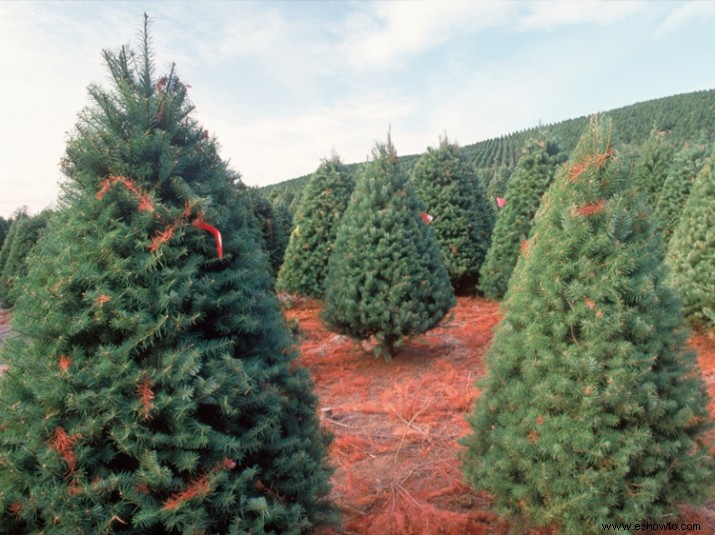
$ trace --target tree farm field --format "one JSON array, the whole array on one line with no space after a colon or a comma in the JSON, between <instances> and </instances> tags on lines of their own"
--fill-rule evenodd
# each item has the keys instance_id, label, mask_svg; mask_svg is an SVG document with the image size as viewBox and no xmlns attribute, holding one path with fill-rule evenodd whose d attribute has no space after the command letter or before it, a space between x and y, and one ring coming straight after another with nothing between
<instances>
[{"instance_id":1,"label":"tree farm field","mask_svg":"<svg viewBox=\"0 0 715 535\"><path fill-rule=\"evenodd\" d=\"M543 535L552 531L534 530L500 519L492 510L490 496L473 490L464 483L459 460L459 439L470 432L465 416L480 394L474 381L486 371L484 359L500 316L499 303L478 297L458 297L458 303L438 327L407 342L391 363L374 357L369 348L327 330L318 316L323 306L320 301L301 298L284 300L286 320L298 331L299 362L311 370L316 386L322 425L334 435L329 459L334 469L331 498L340 510L341 528L319 528L316 535L381 534L518 534ZM674 530L642 531L638 533L715 533L715 505L715 500L701 508L682 506L678 525L700 526L699 530ZM698 361L711 396L715 399L715 336L711 333L693 335L689 343L698 353ZM715 416L715 401L710 401L710 413ZM634 522L656 522L656 519L633 519Z\"/></svg>"},{"instance_id":2,"label":"tree farm field","mask_svg":"<svg viewBox=\"0 0 715 535\"><path fill-rule=\"evenodd\" d=\"M318 316L322 308L322 301L302 298L284 300L286 321L298 331L299 363L311 370L318 396L321 424L333 434L329 460L334 468L331 498L340 512L341 527L320 527L315 535L392 534L396 535L431 534L458 534L545 535L553 532L544 529L534 530L500 519L492 509L489 495L475 491L463 482L459 458L459 439L470 431L465 416L480 394L474 382L486 369L484 358L500 316L498 302L476 297L459 297L457 305L437 328L407 342L391 364L374 357L368 348L327 330ZM690 338L690 345L698 354L698 362L712 398L708 409L715 417L715 333L697 333ZM680 518L669 520L680 525L699 526L699 530L638 531L652 534L715 533L715 501L699 507L682 506ZM10 312L0 309L0 340L9 333ZM656 522L655 518L632 520ZM7 368L0 364L0 375Z\"/></svg>"}]
</instances>

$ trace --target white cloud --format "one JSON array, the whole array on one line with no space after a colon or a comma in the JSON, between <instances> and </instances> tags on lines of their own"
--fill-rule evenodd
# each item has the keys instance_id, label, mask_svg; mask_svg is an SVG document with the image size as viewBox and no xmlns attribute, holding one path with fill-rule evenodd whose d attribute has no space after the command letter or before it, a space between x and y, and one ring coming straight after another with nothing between
<instances>
[{"instance_id":1,"label":"white cloud","mask_svg":"<svg viewBox=\"0 0 715 535\"><path fill-rule=\"evenodd\" d=\"M623 20L634 15L640 11L648 9L648 2L624 1L598 1L590 0L568 1L563 0L559 1L548 1L528 2L523 4L527 12L519 17L516 25L519 29L528 31L560 29L566 26L583 25L606 26Z\"/></svg>"},{"instance_id":2,"label":"white cloud","mask_svg":"<svg viewBox=\"0 0 715 535\"><path fill-rule=\"evenodd\" d=\"M510 2L497 2L452 1L448 2L381 2L364 4L345 21L344 40L339 47L351 65L361 68L384 68L393 66L397 60L440 45L459 35L506 23L517 5Z\"/></svg>"},{"instance_id":3,"label":"white cloud","mask_svg":"<svg viewBox=\"0 0 715 535\"><path fill-rule=\"evenodd\" d=\"M674 31L694 22L702 22L708 19L715 17L715 2L709 1L690 1L688 2L679 2L673 11L669 13L659 29L661 34Z\"/></svg>"}]
</instances>

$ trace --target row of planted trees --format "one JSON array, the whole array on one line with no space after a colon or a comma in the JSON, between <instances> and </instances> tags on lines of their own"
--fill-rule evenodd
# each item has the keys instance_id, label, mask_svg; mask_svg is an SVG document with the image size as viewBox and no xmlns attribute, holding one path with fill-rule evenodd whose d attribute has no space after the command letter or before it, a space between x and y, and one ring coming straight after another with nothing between
<instances>
[{"instance_id":1,"label":"row of planted trees","mask_svg":"<svg viewBox=\"0 0 715 535\"><path fill-rule=\"evenodd\" d=\"M218 155L215 142L192 117L186 88L172 68L164 77L155 77L146 20L140 50L103 53L112 78L112 87L90 86L93 104L82 113L62 164L67 178L60 206L30 257L13 312L15 335L5 343L0 358L10 367L0 382L4 419L0 431L0 533L186 533L306 533L331 518L326 434L319 427L311 379L299 365L274 292L268 255L259 244L272 227L256 217L258 203ZM568 164L550 141L534 144L517 175L502 216L529 236L503 243L520 251L507 286L502 320L490 350L482 394L469 417L473 432L464 439L463 467L468 482L493 494L497 510L572 533L599 532L601 522L628 522L672 513L677 503L706 498L714 482L712 458L702 434L709 422L705 389L686 344L687 332L680 302L662 265L665 252L647 203L619 164L608 127L593 120ZM377 146L353 188L336 157L322 164L299 213L278 280L279 289L304 284L303 295L325 296L324 320L332 328L356 338L376 338L376 352L390 358L404 338L435 326L454 303L453 286L486 283L493 212L458 149L445 141L416 164L409 181L389 140ZM689 232L681 218L671 240L673 280L711 281L714 176L709 162L694 180L686 207ZM697 251L680 257L675 244ZM300 264L313 251L317 260Z\"/></svg>"}]
</instances>

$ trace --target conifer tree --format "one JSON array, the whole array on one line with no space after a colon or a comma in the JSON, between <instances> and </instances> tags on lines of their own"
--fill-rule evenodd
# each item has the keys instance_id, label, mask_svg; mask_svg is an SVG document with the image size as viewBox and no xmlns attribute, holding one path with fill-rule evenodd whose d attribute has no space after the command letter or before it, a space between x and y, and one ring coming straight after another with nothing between
<instances>
[{"instance_id":1,"label":"conifer tree","mask_svg":"<svg viewBox=\"0 0 715 535\"><path fill-rule=\"evenodd\" d=\"M3 307L10 308L15 304L15 289L17 282L23 278L27 271L26 258L37 242L51 215L49 211L44 211L31 217L18 218L17 226L4 263L0 272L0 303Z\"/></svg>"},{"instance_id":2,"label":"conifer tree","mask_svg":"<svg viewBox=\"0 0 715 535\"><path fill-rule=\"evenodd\" d=\"M661 233L666 244L668 243L684 209L694 181L703 164L708 152L709 145L701 142L694 144L688 144L679 151L674 158L660 192L654 212Z\"/></svg>"},{"instance_id":3,"label":"conifer tree","mask_svg":"<svg viewBox=\"0 0 715 535\"><path fill-rule=\"evenodd\" d=\"M557 171L557 167L565 161L565 154L554 140L546 138L540 140L532 139L528 141L507 186L505 194L506 204L499 210L491 240L491 245L481 268L480 281L480 288L486 297L492 299L501 299L505 294L522 245L528 237L532 226L532 220L539 206L542 196L552 181Z\"/></svg>"},{"instance_id":4,"label":"conifer tree","mask_svg":"<svg viewBox=\"0 0 715 535\"><path fill-rule=\"evenodd\" d=\"M710 419L707 409L707 394L693 355L686 347L687 333L679 300L666 280L659 237L647 203L627 183L615 157L609 129L593 118L568 164L561 169L537 213L528 248L519 259L503 305L504 314L488 354L488 372L481 384L482 392L468 419L474 433L465 439L464 471L471 484L492 494L499 513L526 517L531 524L556 526L564 534L600 533L602 522L631 522L641 518L656 520L675 511L676 504L702 499L711 492L714 472L711 454L700 438Z\"/></svg>"},{"instance_id":5,"label":"conifer tree","mask_svg":"<svg viewBox=\"0 0 715 535\"><path fill-rule=\"evenodd\" d=\"M272 275L276 276L282 264L290 233L291 219L290 213L285 205L275 206L256 189L248 189L252 201L253 211L262 235L264 249L268 256Z\"/></svg>"},{"instance_id":6,"label":"conifer tree","mask_svg":"<svg viewBox=\"0 0 715 535\"><path fill-rule=\"evenodd\" d=\"M323 318L330 329L356 339L365 340L375 336L375 354L390 361L406 337L425 332L435 326L455 303L450 281L430 227L425 223L420 214L423 208L412 190L406 174L400 171L394 147L389 137L387 144L378 144L373 151L373 159L363 169L339 226L332 255L330 259Z\"/></svg>"},{"instance_id":7,"label":"conifer tree","mask_svg":"<svg viewBox=\"0 0 715 535\"><path fill-rule=\"evenodd\" d=\"M1 216L0 217L0 250L1 250L8 232L12 222L12 219L9 218L7 219Z\"/></svg>"},{"instance_id":8,"label":"conifer tree","mask_svg":"<svg viewBox=\"0 0 715 535\"><path fill-rule=\"evenodd\" d=\"M710 328L715 327L715 145L696 178L668 247L667 262L671 268L671 280L682 296L686 315L695 325Z\"/></svg>"},{"instance_id":9,"label":"conifer tree","mask_svg":"<svg viewBox=\"0 0 715 535\"><path fill-rule=\"evenodd\" d=\"M155 78L146 18L139 53L124 48L103 54L111 75L111 87L90 86L91 105L83 111L66 149L61 207L31 255L31 267L13 313L18 336L6 341L0 359L10 366L0 383L3 424L0 428L0 533L60 535L87 533L168 534L308 533L327 511L328 469L325 464L326 438L320 431L310 376L296 364L289 333L284 325L249 201L218 154L216 144L192 117L186 89L172 67L168 75Z\"/></svg>"},{"instance_id":10,"label":"conifer tree","mask_svg":"<svg viewBox=\"0 0 715 535\"><path fill-rule=\"evenodd\" d=\"M634 163L633 174L633 181L636 189L645 195L647 201L654 208L672 162L674 151L672 145L666 136L665 132L660 131L654 126L651 131L648 138L640 148Z\"/></svg>"},{"instance_id":11,"label":"conifer tree","mask_svg":"<svg viewBox=\"0 0 715 535\"><path fill-rule=\"evenodd\" d=\"M355 184L336 154L329 159L324 159L318 169L313 173L304 189L286 251L283 264L278 275L277 290L315 298L323 298L324 294L329 260L332 252L339 223Z\"/></svg>"},{"instance_id":12,"label":"conifer tree","mask_svg":"<svg viewBox=\"0 0 715 535\"><path fill-rule=\"evenodd\" d=\"M491 211L487 206L484 192L479 185L473 166L467 161L458 145L450 143L446 137L440 140L439 148L429 148L420 158L412 170L412 181L416 194L426 205L426 212L434 218L431 223L445 265L455 291L462 292L473 291L478 280L479 269L483 262L489 245L493 221Z\"/></svg>"}]
</instances>

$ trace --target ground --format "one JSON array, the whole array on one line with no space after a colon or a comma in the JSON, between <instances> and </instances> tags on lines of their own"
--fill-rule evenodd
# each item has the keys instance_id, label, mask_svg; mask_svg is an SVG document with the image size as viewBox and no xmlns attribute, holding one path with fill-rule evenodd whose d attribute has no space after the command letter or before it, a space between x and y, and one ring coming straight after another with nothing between
<instances>
[{"instance_id":1,"label":"ground","mask_svg":"<svg viewBox=\"0 0 715 535\"><path fill-rule=\"evenodd\" d=\"M464 417L479 394L474 382L484 371L484 357L499 319L499 304L479 298L459 298L458 304L441 326L407 343L391 364L377 359L349 339L327 331L319 319L320 301L296 300L286 310L287 321L298 332L302 364L311 370L316 384L322 424L335 435L330 454L334 467L332 499L341 510L341 528L321 528L316 535L389 534L402 535L425 534L548 534L549 530L530 530L514 522L509 523L494 515L488 495L473 490L463 483L459 465L459 439L470 431ZM682 507L678 524L699 524L699 529L639 533L715 533L715 501L704 507ZM715 336L699 335L691 338L691 345L698 350L700 364L711 395L715 398ZM715 415L715 401L709 408Z\"/></svg>"},{"instance_id":2,"label":"ground","mask_svg":"<svg viewBox=\"0 0 715 535\"><path fill-rule=\"evenodd\" d=\"M341 524L339 528L319 528L315 535L392 535L443 534L466 535L496 534L505 535L547 535L549 530L529 530L517 523L501 520L491 509L490 497L465 485L459 468L459 439L470 431L464 417L479 394L474 381L484 372L483 359L499 319L499 304L479 298L459 298L457 305L439 327L407 343L392 363L377 359L349 339L327 331L318 318L321 302L301 299L285 301L287 322L298 334L302 364L309 368L316 383L322 425L335 435L330 451L331 462L335 468L331 498L340 510ZM678 524L699 525L700 529L646 532L651 534L715 534L715 501L703 507L682 506ZM715 400L715 336L710 333L693 336L689 344L698 351L698 360L711 395ZM0 340L8 333L9 313L0 310ZM714 400L708 408L715 415Z\"/></svg>"}]
</instances>

